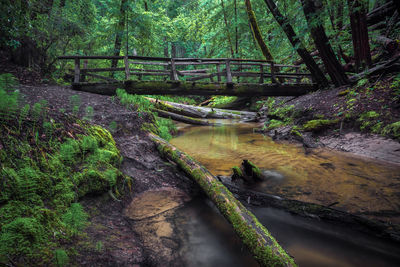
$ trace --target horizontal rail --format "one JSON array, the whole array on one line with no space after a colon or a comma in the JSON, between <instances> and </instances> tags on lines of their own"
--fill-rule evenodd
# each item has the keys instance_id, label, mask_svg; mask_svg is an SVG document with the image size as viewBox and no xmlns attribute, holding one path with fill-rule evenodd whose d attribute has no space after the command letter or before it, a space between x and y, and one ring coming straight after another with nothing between
<instances>
[{"instance_id":1,"label":"horizontal rail","mask_svg":"<svg viewBox=\"0 0 400 267\"><path fill-rule=\"evenodd\" d=\"M178 62L181 61L199 62L198 63L205 61L212 62L224 62L228 60L234 62L255 62L264 63L262 62L268 63L273 61L263 60L248 59L230 58L178 58L160 57L156 57L134 56L127 56L128 59L146 60L151 61L163 61L170 62L172 58L173 59ZM121 60L122 60L126 57L122 56L88 56L72 55L68 55L70 56L64 55L66 56L61 56L57 58L61 60L84 59L99 59L116 60L114 59Z\"/></svg>"}]
</instances>

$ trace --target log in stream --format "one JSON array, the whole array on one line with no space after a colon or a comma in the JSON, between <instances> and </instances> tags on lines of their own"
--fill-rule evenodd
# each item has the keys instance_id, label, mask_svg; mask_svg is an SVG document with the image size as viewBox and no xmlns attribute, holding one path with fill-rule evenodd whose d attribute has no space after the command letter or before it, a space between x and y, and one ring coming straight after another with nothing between
<instances>
[{"instance_id":1,"label":"log in stream","mask_svg":"<svg viewBox=\"0 0 400 267\"><path fill-rule=\"evenodd\" d=\"M296 266L292 257L290 257L263 225L257 219L253 214L244 207L223 184L206 169L192 158L156 135L149 133L149 137L155 142L159 151L165 158L174 162L190 177L196 181L207 195L213 202L219 210L232 226L243 242L247 246L261 266Z\"/></svg>"}]
</instances>

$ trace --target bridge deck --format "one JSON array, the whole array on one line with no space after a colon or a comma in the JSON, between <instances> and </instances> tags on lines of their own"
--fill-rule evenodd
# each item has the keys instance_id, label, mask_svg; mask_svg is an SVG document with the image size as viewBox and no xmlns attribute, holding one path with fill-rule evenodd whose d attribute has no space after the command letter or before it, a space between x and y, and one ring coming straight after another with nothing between
<instances>
[{"instance_id":1,"label":"bridge deck","mask_svg":"<svg viewBox=\"0 0 400 267\"><path fill-rule=\"evenodd\" d=\"M170 95L197 95L210 96L214 95L237 96L297 96L306 94L316 89L314 85L310 84L268 84L246 83L221 83L199 82L171 81L130 81L105 83L73 83L72 87L76 90L102 94L107 95L114 95L117 88L121 88L132 94L153 95L167 94Z\"/></svg>"},{"instance_id":2,"label":"bridge deck","mask_svg":"<svg viewBox=\"0 0 400 267\"><path fill-rule=\"evenodd\" d=\"M179 58L164 58L129 56L122 57L118 56L63 56L58 59L75 60L73 89L97 93L114 94L116 88L123 88L131 93L140 94L201 95L257 96L295 96L305 94L315 89L310 73L301 72L301 66L280 65L270 61L241 59ZM118 66L114 68L106 68L110 60L123 61L123 66ZM153 80L155 76L162 77L163 80ZM80 64L83 60L83 68Z\"/></svg>"}]
</instances>

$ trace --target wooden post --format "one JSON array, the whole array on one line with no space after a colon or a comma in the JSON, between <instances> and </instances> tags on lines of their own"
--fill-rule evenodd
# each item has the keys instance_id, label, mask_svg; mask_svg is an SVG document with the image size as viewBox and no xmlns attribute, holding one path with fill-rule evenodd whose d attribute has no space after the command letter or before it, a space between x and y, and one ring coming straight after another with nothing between
<instances>
[{"instance_id":1,"label":"wooden post","mask_svg":"<svg viewBox=\"0 0 400 267\"><path fill-rule=\"evenodd\" d=\"M260 73L260 78L259 82L260 84L264 83L264 73L263 64L260 64L260 71L261 75Z\"/></svg>"},{"instance_id":2,"label":"wooden post","mask_svg":"<svg viewBox=\"0 0 400 267\"><path fill-rule=\"evenodd\" d=\"M124 58L125 72L125 76L126 80L129 80L130 78L130 74L129 63L127 54Z\"/></svg>"},{"instance_id":3,"label":"wooden post","mask_svg":"<svg viewBox=\"0 0 400 267\"><path fill-rule=\"evenodd\" d=\"M271 82L273 83L277 83L276 76L275 78L275 74L274 70L275 72L274 62L272 62L270 63L271 77Z\"/></svg>"},{"instance_id":4,"label":"wooden post","mask_svg":"<svg viewBox=\"0 0 400 267\"><path fill-rule=\"evenodd\" d=\"M300 83L301 83L301 78L302 80L301 76L297 76L299 77L296 79L295 78L295 82ZM296 74L300 74L300 69L298 68L294 69L296 70Z\"/></svg>"},{"instance_id":5,"label":"wooden post","mask_svg":"<svg viewBox=\"0 0 400 267\"><path fill-rule=\"evenodd\" d=\"M88 66L88 60L86 59L85 58L83 66L82 75L81 81L84 82L86 81L86 72L85 68L86 70Z\"/></svg>"},{"instance_id":6,"label":"wooden post","mask_svg":"<svg viewBox=\"0 0 400 267\"><path fill-rule=\"evenodd\" d=\"M221 78L220 73L221 69L220 68L220 64L216 64L217 74L217 81L220 82L221 82Z\"/></svg>"},{"instance_id":7,"label":"wooden post","mask_svg":"<svg viewBox=\"0 0 400 267\"><path fill-rule=\"evenodd\" d=\"M171 58L171 80L175 81L179 80L178 75L176 70L175 59L173 58Z\"/></svg>"},{"instance_id":8,"label":"wooden post","mask_svg":"<svg viewBox=\"0 0 400 267\"><path fill-rule=\"evenodd\" d=\"M74 79L74 83L79 83L80 81L80 58L78 57L76 58L75 59L75 68Z\"/></svg>"},{"instance_id":9,"label":"wooden post","mask_svg":"<svg viewBox=\"0 0 400 267\"><path fill-rule=\"evenodd\" d=\"M226 82L228 83L232 83L232 76L230 64L230 60L226 60Z\"/></svg>"}]
</instances>

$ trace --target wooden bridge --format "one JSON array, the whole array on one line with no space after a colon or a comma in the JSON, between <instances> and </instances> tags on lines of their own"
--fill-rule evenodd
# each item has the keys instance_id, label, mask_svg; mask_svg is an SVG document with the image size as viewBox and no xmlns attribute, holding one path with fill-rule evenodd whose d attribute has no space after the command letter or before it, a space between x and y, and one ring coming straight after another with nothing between
<instances>
[{"instance_id":1,"label":"wooden bridge","mask_svg":"<svg viewBox=\"0 0 400 267\"><path fill-rule=\"evenodd\" d=\"M272 61L222 58L215 59L207 58L172 58L129 56L60 56L60 60L74 60L73 81L72 85L73 89L78 90L111 95L115 94L116 88L124 88L128 93L152 95L160 94L179 95L216 95L239 96L295 96L302 95L314 90L316 87L312 80L312 74L301 72L301 66L284 65L276 64ZM110 61L117 62L116 68L103 67L111 65ZM156 81L154 77L162 77Z\"/></svg>"}]
</instances>

